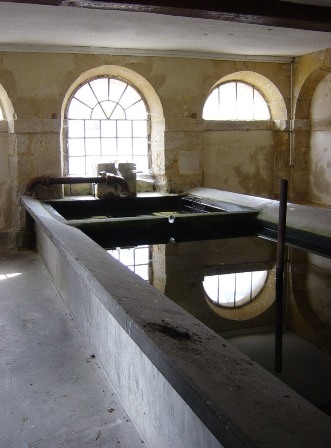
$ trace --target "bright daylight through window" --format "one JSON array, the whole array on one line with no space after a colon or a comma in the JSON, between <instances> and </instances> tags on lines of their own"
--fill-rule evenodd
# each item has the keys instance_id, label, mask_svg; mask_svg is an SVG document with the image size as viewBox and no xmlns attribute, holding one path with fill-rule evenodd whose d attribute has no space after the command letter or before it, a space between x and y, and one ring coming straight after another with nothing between
<instances>
[{"instance_id":1,"label":"bright daylight through window","mask_svg":"<svg viewBox=\"0 0 331 448\"><path fill-rule=\"evenodd\" d=\"M203 119L208 120L270 120L270 112L267 104L261 93L256 90L253 86L242 82L232 81L220 85L213 90L208 97L205 103L203 111Z\"/></svg>"},{"instance_id":2,"label":"bright daylight through window","mask_svg":"<svg viewBox=\"0 0 331 448\"><path fill-rule=\"evenodd\" d=\"M96 175L97 163L122 162L134 162L138 171L147 172L149 168L148 145L148 115L144 101L136 89L122 80L104 77L89 81L77 90L70 102L67 115L68 121L68 170L70 175Z\"/></svg>"},{"instance_id":3,"label":"bright daylight through window","mask_svg":"<svg viewBox=\"0 0 331 448\"><path fill-rule=\"evenodd\" d=\"M208 276L204 277L203 286L208 298L215 304L221 306L235 308L246 304L252 301L259 293L262 289L266 281L267 275L267 271L255 271L251 272L236 273Z\"/></svg>"}]
</instances>

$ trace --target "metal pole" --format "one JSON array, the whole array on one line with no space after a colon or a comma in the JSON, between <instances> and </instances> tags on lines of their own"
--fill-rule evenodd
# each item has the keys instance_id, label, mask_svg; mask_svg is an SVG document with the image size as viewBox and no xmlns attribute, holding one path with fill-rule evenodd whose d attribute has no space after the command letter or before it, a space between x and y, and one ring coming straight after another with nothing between
<instances>
[{"instance_id":1,"label":"metal pole","mask_svg":"<svg viewBox=\"0 0 331 448\"><path fill-rule=\"evenodd\" d=\"M285 235L286 231L287 194L288 184L288 180L281 178L280 189L279 217L278 230L277 249L276 270L276 284L275 313L275 373L281 373L282 369L282 353L283 331L283 305L284 261Z\"/></svg>"}]
</instances>

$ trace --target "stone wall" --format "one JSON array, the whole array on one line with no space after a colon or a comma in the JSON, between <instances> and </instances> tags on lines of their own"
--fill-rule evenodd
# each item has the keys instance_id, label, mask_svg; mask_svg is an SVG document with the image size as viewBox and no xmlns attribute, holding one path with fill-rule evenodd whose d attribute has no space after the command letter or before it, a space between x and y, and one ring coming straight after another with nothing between
<instances>
[{"instance_id":1,"label":"stone wall","mask_svg":"<svg viewBox=\"0 0 331 448\"><path fill-rule=\"evenodd\" d=\"M291 105L291 68L289 63L275 63L224 61L182 58L119 56L83 54L0 52L0 101L7 120L0 125L0 156L1 166L0 221L1 245L12 245L14 236L25 223L19 204L19 195L24 192L26 184L30 178L44 174L65 176L65 122L66 106L70 96L81 83L95 75L108 73L134 83L146 100L151 116L152 167L156 178L156 188L161 191L182 192L200 185L270 198L278 195L278 179L285 176L291 180L291 200L305 201L316 200L316 192L312 190L309 197L307 179L310 142L310 134L306 120L305 97L312 97L318 83L330 69L330 51L298 58L294 65L294 110L300 122L296 128L295 147L291 149L290 115ZM244 122L215 123L202 120L203 105L210 91L219 80L241 79L254 84L265 95L274 121L260 123ZM319 151L320 141L315 138L314 151ZM318 202L325 202L324 195ZM51 191L52 195L60 193Z\"/></svg>"}]
</instances>

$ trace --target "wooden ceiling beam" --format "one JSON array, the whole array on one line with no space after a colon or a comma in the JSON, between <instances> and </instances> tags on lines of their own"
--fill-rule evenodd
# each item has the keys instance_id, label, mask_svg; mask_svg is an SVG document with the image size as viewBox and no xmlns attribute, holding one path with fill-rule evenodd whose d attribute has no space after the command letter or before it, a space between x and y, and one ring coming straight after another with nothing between
<instances>
[{"instance_id":1,"label":"wooden ceiling beam","mask_svg":"<svg viewBox=\"0 0 331 448\"><path fill-rule=\"evenodd\" d=\"M292 28L317 31L331 32L331 7L295 3L279 0L158 0L132 0L128 2L122 1L100 0L13 0L19 3L28 3L42 5L51 5L86 8L149 13L217 20L277 27ZM0 0L1 1L13 1L11 0Z\"/></svg>"}]
</instances>

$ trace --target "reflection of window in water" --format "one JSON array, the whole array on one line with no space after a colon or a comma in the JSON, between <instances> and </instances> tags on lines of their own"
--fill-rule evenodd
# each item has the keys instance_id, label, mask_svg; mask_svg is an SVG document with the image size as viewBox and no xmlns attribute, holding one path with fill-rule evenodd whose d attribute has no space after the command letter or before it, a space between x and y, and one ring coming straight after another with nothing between
<instances>
[{"instance_id":1,"label":"reflection of window in water","mask_svg":"<svg viewBox=\"0 0 331 448\"><path fill-rule=\"evenodd\" d=\"M118 247L115 249L106 251L119 261L145 280L149 282L149 255L150 253L148 244L143 246L139 246L132 248L122 248Z\"/></svg>"},{"instance_id":2,"label":"reflection of window in water","mask_svg":"<svg viewBox=\"0 0 331 448\"><path fill-rule=\"evenodd\" d=\"M208 298L216 305L227 307L239 307L252 301L256 297L263 287L266 281L267 275L267 271L255 271L251 272L236 273L208 276L204 276L203 286Z\"/></svg>"}]
</instances>

